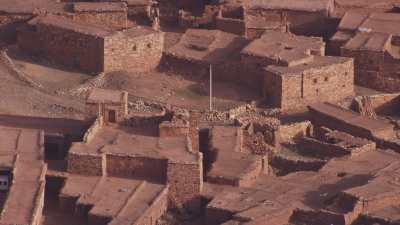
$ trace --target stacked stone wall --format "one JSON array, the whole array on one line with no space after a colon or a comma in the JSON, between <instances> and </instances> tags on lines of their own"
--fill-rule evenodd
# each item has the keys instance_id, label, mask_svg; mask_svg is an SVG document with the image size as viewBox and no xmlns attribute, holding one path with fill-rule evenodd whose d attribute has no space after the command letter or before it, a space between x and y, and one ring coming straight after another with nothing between
<instances>
[{"instance_id":1,"label":"stacked stone wall","mask_svg":"<svg viewBox=\"0 0 400 225\"><path fill-rule=\"evenodd\" d=\"M78 174L90 176L101 176L105 174L106 165L105 161L106 159L105 155L102 155L94 153L92 154L88 153L70 152L68 156L68 172Z\"/></svg>"},{"instance_id":2,"label":"stacked stone wall","mask_svg":"<svg viewBox=\"0 0 400 225\"><path fill-rule=\"evenodd\" d=\"M164 37L164 33L160 32L154 32L147 35L143 35L132 37L124 32L105 38L104 43L104 72L121 71L128 71L141 72L151 70L155 68L159 65L163 51ZM126 31L128 34L129 30Z\"/></svg>"},{"instance_id":3,"label":"stacked stone wall","mask_svg":"<svg viewBox=\"0 0 400 225\"><path fill-rule=\"evenodd\" d=\"M167 182L169 186L169 200L172 205L170 206L180 208L184 207L192 211L199 211L201 206L201 202L200 195L202 191L203 187L203 173L202 162L203 158L202 153L197 153L198 157L197 162L189 163L176 162L170 161L168 162L167 177Z\"/></svg>"},{"instance_id":4,"label":"stacked stone wall","mask_svg":"<svg viewBox=\"0 0 400 225\"><path fill-rule=\"evenodd\" d=\"M119 30L126 29L128 25L128 23L127 12L80 12L75 14L73 18L75 21L87 23L92 24L101 24L111 28Z\"/></svg>"},{"instance_id":5,"label":"stacked stone wall","mask_svg":"<svg viewBox=\"0 0 400 225\"><path fill-rule=\"evenodd\" d=\"M107 175L112 176L118 177L138 179L142 179L154 182L161 183L165 183L167 174L166 175L167 167L167 159L162 159L139 156L118 155L114 154L107 154L106 159L107 167Z\"/></svg>"},{"instance_id":6,"label":"stacked stone wall","mask_svg":"<svg viewBox=\"0 0 400 225\"><path fill-rule=\"evenodd\" d=\"M383 51L352 50L352 49L341 48L341 56L350 57L355 58L355 80L356 84L367 87L382 91L389 92L393 92L400 91L400 82L397 71L400 69L400 60L394 58Z\"/></svg>"},{"instance_id":7,"label":"stacked stone wall","mask_svg":"<svg viewBox=\"0 0 400 225\"><path fill-rule=\"evenodd\" d=\"M272 159L271 160L270 164L276 171L277 175L283 176L293 172L302 171L317 171L321 168L326 164L326 161L322 160L314 159L306 160L295 158L289 157L285 157L282 155L277 154L270 158Z\"/></svg>"}]
</instances>

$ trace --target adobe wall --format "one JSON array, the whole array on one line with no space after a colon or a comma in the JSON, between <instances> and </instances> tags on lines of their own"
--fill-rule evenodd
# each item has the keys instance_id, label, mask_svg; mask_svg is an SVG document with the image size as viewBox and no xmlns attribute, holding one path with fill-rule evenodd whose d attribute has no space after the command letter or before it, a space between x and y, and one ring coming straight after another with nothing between
<instances>
[{"instance_id":1,"label":"adobe wall","mask_svg":"<svg viewBox=\"0 0 400 225\"><path fill-rule=\"evenodd\" d=\"M288 76L282 76L282 101L281 106L282 110L290 110L303 108L307 105L319 102L336 102L350 96L354 95L354 80L353 60L349 59L342 63L336 63L319 68L308 69L299 74Z\"/></svg>"},{"instance_id":2,"label":"adobe wall","mask_svg":"<svg viewBox=\"0 0 400 225\"><path fill-rule=\"evenodd\" d=\"M245 27L245 23L243 19L228 18L220 16L217 16L216 19L216 27L217 29L228 33L232 33L238 35L244 35L246 30Z\"/></svg>"},{"instance_id":3,"label":"adobe wall","mask_svg":"<svg viewBox=\"0 0 400 225\"><path fill-rule=\"evenodd\" d=\"M21 26L24 23L31 19L34 16L31 14L12 14L8 13L0 12L0 40L8 43L15 42L17 39L17 28Z\"/></svg>"},{"instance_id":4,"label":"adobe wall","mask_svg":"<svg viewBox=\"0 0 400 225\"><path fill-rule=\"evenodd\" d=\"M127 34L121 33L111 36L105 38L104 43L104 72L119 71L130 71L141 72L151 70L155 68L159 65L161 59L164 41L164 33L160 32L154 32L149 34L132 37ZM126 31L128 34L129 30Z\"/></svg>"},{"instance_id":5,"label":"adobe wall","mask_svg":"<svg viewBox=\"0 0 400 225\"><path fill-rule=\"evenodd\" d=\"M359 124L356 122L350 121L346 121L329 114L313 109L315 108L309 107L310 116L311 120L314 126L323 126L328 127L331 129L342 131L347 133L351 133L353 136L365 138L371 140L375 140L381 137L385 137L390 138L394 136L393 126L386 124L385 121L381 121L385 126L381 129L375 130L363 124ZM371 118L366 117L364 122ZM378 140L378 146L380 146ZM344 116L349 116L348 114ZM357 116L356 114L352 116Z\"/></svg>"},{"instance_id":6,"label":"adobe wall","mask_svg":"<svg viewBox=\"0 0 400 225\"><path fill-rule=\"evenodd\" d=\"M105 174L106 166L106 157L105 155L85 153L73 152L70 151L68 155L68 165L67 170L68 172L78 174L90 176L101 176ZM76 142L72 145L77 144Z\"/></svg>"},{"instance_id":7,"label":"adobe wall","mask_svg":"<svg viewBox=\"0 0 400 225\"><path fill-rule=\"evenodd\" d=\"M393 92L400 91L400 81L396 72L400 69L400 60L393 58L385 52L381 51L354 50L343 48L341 48L341 56L350 57L354 58L355 62L355 80L356 84L367 87L382 91L389 92Z\"/></svg>"},{"instance_id":8,"label":"adobe wall","mask_svg":"<svg viewBox=\"0 0 400 225\"><path fill-rule=\"evenodd\" d=\"M126 29L128 26L128 21L127 12L78 12L74 14L73 19L76 21L92 24L101 24L111 28L119 30Z\"/></svg>"},{"instance_id":9,"label":"adobe wall","mask_svg":"<svg viewBox=\"0 0 400 225\"><path fill-rule=\"evenodd\" d=\"M284 125L281 125L279 130L280 134L280 138L281 142L292 142L292 141L301 137L310 136L312 135L312 131L313 129L312 125L310 121L303 121L305 122L301 122Z\"/></svg>"},{"instance_id":10,"label":"adobe wall","mask_svg":"<svg viewBox=\"0 0 400 225\"><path fill-rule=\"evenodd\" d=\"M17 43L23 50L44 56L49 60L71 67L78 68L89 73L98 73L103 71L103 41L101 38L56 27L44 24L38 24L35 29L29 32L24 32L20 35L29 35L21 38L21 42ZM33 37L36 41L23 41Z\"/></svg>"},{"instance_id":11,"label":"adobe wall","mask_svg":"<svg viewBox=\"0 0 400 225\"><path fill-rule=\"evenodd\" d=\"M118 177L138 179L142 179L154 182L161 183L165 183L167 174L166 175L167 167L167 159L158 158L154 158L142 156L119 155L115 154L106 154L106 171L107 175L112 176Z\"/></svg>"},{"instance_id":12,"label":"adobe wall","mask_svg":"<svg viewBox=\"0 0 400 225\"><path fill-rule=\"evenodd\" d=\"M134 223L131 225L154 225L158 224L157 221L160 217L164 215L168 208L168 185L157 197L150 205L138 220Z\"/></svg>"},{"instance_id":13,"label":"adobe wall","mask_svg":"<svg viewBox=\"0 0 400 225\"><path fill-rule=\"evenodd\" d=\"M167 171L167 182L169 186L169 192L168 197L171 204L171 207L184 208L188 209L189 211L198 212L201 207L201 202L200 195L202 191L203 187L203 170L202 165L203 157L202 153L198 152L197 155L197 162L190 163L169 161Z\"/></svg>"}]
</instances>

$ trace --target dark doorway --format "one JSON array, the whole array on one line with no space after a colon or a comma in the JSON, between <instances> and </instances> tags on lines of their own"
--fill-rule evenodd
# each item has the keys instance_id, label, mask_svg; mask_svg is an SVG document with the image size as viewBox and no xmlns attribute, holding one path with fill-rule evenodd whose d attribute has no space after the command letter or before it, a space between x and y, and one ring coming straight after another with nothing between
<instances>
[{"instance_id":1,"label":"dark doorway","mask_svg":"<svg viewBox=\"0 0 400 225\"><path fill-rule=\"evenodd\" d=\"M114 123L116 123L116 111L114 110L110 110L109 113L109 122Z\"/></svg>"},{"instance_id":2,"label":"dark doorway","mask_svg":"<svg viewBox=\"0 0 400 225\"><path fill-rule=\"evenodd\" d=\"M48 160L58 160L60 156L59 155L59 148L58 144L54 143L45 143L45 159Z\"/></svg>"}]
</instances>

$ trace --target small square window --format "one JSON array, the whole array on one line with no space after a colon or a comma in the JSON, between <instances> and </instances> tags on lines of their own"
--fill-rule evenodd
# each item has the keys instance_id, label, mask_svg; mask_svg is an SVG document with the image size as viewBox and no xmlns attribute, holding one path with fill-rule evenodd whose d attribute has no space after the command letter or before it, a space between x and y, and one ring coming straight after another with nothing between
<instances>
[{"instance_id":1,"label":"small square window","mask_svg":"<svg viewBox=\"0 0 400 225\"><path fill-rule=\"evenodd\" d=\"M317 84L318 83L318 79L316 78L314 78L313 81L314 84Z\"/></svg>"},{"instance_id":2,"label":"small square window","mask_svg":"<svg viewBox=\"0 0 400 225\"><path fill-rule=\"evenodd\" d=\"M329 79L330 78L326 77L324 79L325 82L329 81Z\"/></svg>"},{"instance_id":3,"label":"small square window","mask_svg":"<svg viewBox=\"0 0 400 225\"><path fill-rule=\"evenodd\" d=\"M149 48L151 48L151 43L148 43L147 46Z\"/></svg>"},{"instance_id":4,"label":"small square window","mask_svg":"<svg viewBox=\"0 0 400 225\"><path fill-rule=\"evenodd\" d=\"M132 48L133 51L137 51L137 46L135 45L133 45Z\"/></svg>"}]
</instances>

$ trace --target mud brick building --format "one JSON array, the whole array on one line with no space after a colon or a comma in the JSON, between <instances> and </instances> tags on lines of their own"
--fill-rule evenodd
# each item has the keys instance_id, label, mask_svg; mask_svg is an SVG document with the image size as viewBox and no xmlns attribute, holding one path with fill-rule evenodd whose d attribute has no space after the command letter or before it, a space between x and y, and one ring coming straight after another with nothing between
<instances>
[{"instance_id":1,"label":"mud brick building","mask_svg":"<svg viewBox=\"0 0 400 225\"><path fill-rule=\"evenodd\" d=\"M277 28L281 27L281 29L286 27L293 33L298 35L317 36L324 36L335 28L331 23L330 18L334 8L334 0L303 0L299 1L281 0L264 1L260 0L250 0L244 4L245 8L244 16L246 22L251 27L260 29L264 26L266 28L276 27Z\"/></svg>"},{"instance_id":2,"label":"mud brick building","mask_svg":"<svg viewBox=\"0 0 400 225\"><path fill-rule=\"evenodd\" d=\"M128 71L143 71L151 69L157 66L162 54L163 42L163 33L155 31L149 28L137 27L119 32L97 25L77 22L67 18L56 16L46 16L33 19L28 25L21 29L18 38L18 46L25 51L46 57L50 60L71 67L75 67L86 72L97 74L96 73L127 70Z\"/></svg>"},{"instance_id":3,"label":"mud brick building","mask_svg":"<svg viewBox=\"0 0 400 225\"><path fill-rule=\"evenodd\" d=\"M254 81L251 76L244 75L245 71L240 62L240 50L249 43L246 39L237 35L217 30L188 29L177 44L164 52L162 64L164 68L172 70L182 74L194 74L197 76L209 76L210 63L212 65L213 75L214 79L239 83L254 87L259 85L259 82Z\"/></svg>"},{"instance_id":4,"label":"mud brick building","mask_svg":"<svg viewBox=\"0 0 400 225\"><path fill-rule=\"evenodd\" d=\"M329 50L332 54L336 54L347 57L353 57L355 60L355 82L360 85L379 90L393 92L400 90L400 82L399 78L400 60L399 52L400 44L400 33L397 28L400 22L400 15L395 13L373 13L369 14L353 12L347 12L341 21L337 33L330 39Z\"/></svg>"},{"instance_id":5,"label":"mud brick building","mask_svg":"<svg viewBox=\"0 0 400 225\"><path fill-rule=\"evenodd\" d=\"M101 24L106 26L112 28L119 30L128 28L128 9L126 3L122 2L77 2L72 4L72 11L74 14L73 18L77 21L82 22L94 24Z\"/></svg>"},{"instance_id":6,"label":"mud brick building","mask_svg":"<svg viewBox=\"0 0 400 225\"><path fill-rule=\"evenodd\" d=\"M250 67L255 69L259 68L258 72L252 75L264 78L263 95L272 106L279 107L284 111L288 111L303 108L308 104L325 101L334 102L345 98L354 94L353 83L353 62L351 58L329 57L325 56L324 44L321 38L315 38L303 37L281 32L270 31L265 33L261 38L255 40L242 50L242 62Z\"/></svg>"},{"instance_id":7,"label":"mud brick building","mask_svg":"<svg viewBox=\"0 0 400 225\"><path fill-rule=\"evenodd\" d=\"M159 211L158 218L165 211L167 206L187 209L195 211L199 210L200 204L200 196L203 186L203 180L202 153L193 151L189 132L174 132L181 128L181 123L172 122L169 127L161 126L162 121L168 121L168 115L164 113L160 119L160 113L128 113L123 121L117 121L109 124L101 114L83 136L83 141L73 143L68 154L68 172L80 176L110 177L109 179L116 177L125 179L140 180L166 187L163 208L155 209ZM100 98L101 90L94 90L88 99L93 104L97 102L100 107L105 101L93 101L94 97ZM64 205L82 204L78 202L67 203L71 197L65 196ZM123 98L123 93L114 91L113 95ZM94 213L89 212L89 217L95 217ZM113 219L119 220L113 216L109 217ZM149 224L156 224L154 220ZM136 121L130 124L129 121Z\"/></svg>"},{"instance_id":8,"label":"mud brick building","mask_svg":"<svg viewBox=\"0 0 400 225\"><path fill-rule=\"evenodd\" d=\"M105 122L115 123L119 123L123 121L128 114L128 93L123 91L117 91L95 88L90 94L86 102L86 104L91 115L103 117Z\"/></svg>"}]
</instances>

